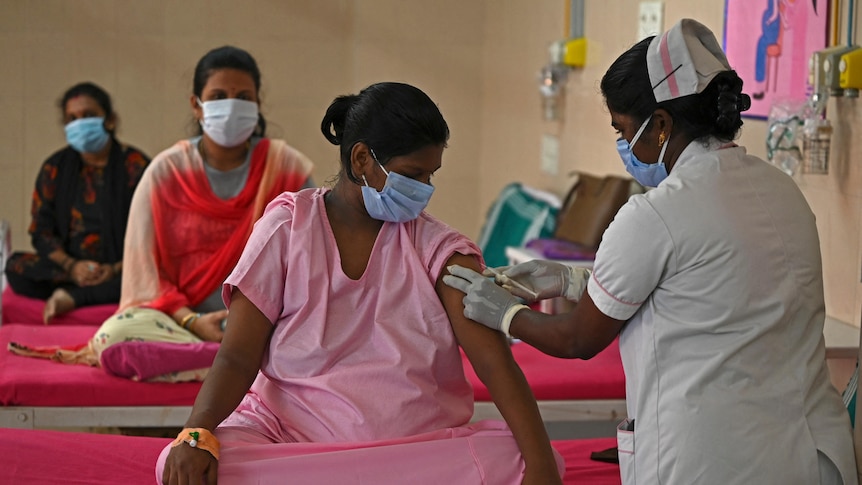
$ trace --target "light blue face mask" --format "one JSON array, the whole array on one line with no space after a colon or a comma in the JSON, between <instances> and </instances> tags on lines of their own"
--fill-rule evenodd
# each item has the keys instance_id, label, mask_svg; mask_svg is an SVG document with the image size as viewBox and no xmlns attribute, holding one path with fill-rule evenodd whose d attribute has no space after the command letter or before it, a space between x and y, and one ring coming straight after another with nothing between
<instances>
[{"instance_id":1,"label":"light blue face mask","mask_svg":"<svg viewBox=\"0 0 862 485\"><path fill-rule=\"evenodd\" d=\"M364 204L367 211L372 218L383 221L401 223L416 219L426 207L434 191L433 186L393 172L387 172L378 161L372 150L372 155L377 163L387 176L385 184L381 192L368 185L364 175L362 176L365 186L361 187Z\"/></svg>"},{"instance_id":2,"label":"light blue face mask","mask_svg":"<svg viewBox=\"0 0 862 485\"><path fill-rule=\"evenodd\" d=\"M72 148L79 152L96 153L103 149L109 138L109 134L104 127L104 117L88 117L75 120L65 125L65 132L67 141Z\"/></svg>"},{"instance_id":3,"label":"light blue face mask","mask_svg":"<svg viewBox=\"0 0 862 485\"><path fill-rule=\"evenodd\" d=\"M634 145L638 140L651 119L651 115L643 123L630 143L626 142L623 138L617 139L617 150L626 168L627 172L631 175L642 185L648 187L656 187L669 175L663 162L663 158L668 144L669 136L665 141L661 149L657 163L648 164L641 161L635 156L632 149Z\"/></svg>"}]
</instances>

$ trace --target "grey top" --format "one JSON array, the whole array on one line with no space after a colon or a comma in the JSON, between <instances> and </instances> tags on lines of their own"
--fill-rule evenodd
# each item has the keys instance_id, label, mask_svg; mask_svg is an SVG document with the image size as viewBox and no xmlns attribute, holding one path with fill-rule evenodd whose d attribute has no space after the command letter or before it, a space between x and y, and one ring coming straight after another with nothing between
<instances>
[{"instance_id":1,"label":"grey top","mask_svg":"<svg viewBox=\"0 0 862 485\"><path fill-rule=\"evenodd\" d=\"M250 140L250 146L247 152L244 162L239 166L233 169L226 171L218 170L212 167L204 161L205 171L213 193L222 200L227 200L236 196L242 191L248 178L250 167L251 154L261 138L253 136ZM196 136L189 140L196 148L199 144L201 136Z\"/></svg>"},{"instance_id":2,"label":"grey top","mask_svg":"<svg viewBox=\"0 0 862 485\"><path fill-rule=\"evenodd\" d=\"M226 171L220 171L208 165L204 159L204 166L211 189L216 196L223 200L227 200L236 196L241 192L247 181L250 168L251 154L261 138L252 136L245 161L239 167ZM225 309L221 294L221 285L219 285L206 299L193 309L198 312L207 313ZM188 139L197 148L202 136L198 136ZM315 187L310 176L302 188Z\"/></svg>"}]
</instances>

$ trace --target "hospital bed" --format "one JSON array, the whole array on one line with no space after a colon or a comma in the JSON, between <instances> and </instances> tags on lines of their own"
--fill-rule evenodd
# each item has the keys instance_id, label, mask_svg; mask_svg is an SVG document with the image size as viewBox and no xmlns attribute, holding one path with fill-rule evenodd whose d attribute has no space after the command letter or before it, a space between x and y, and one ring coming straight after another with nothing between
<instances>
[{"instance_id":1,"label":"hospital bed","mask_svg":"<svg viewBox=\"0 0 862 485\"><path fill-rule=\"evenodd\" d=\"M516 343L511 346L513 356L521 368L537 400L544 422L595 421L618 421L626 417L625 398L625 380L617 340L590 360L562 359L549 356L524 343ZM502 418L493 402L487 388L482 384L465 358L465 372L474 389L475 399L474 419Z\"/></svg>"},{"instance_id":2,"label":"hospital bed","mask_svg":"<svg viewBox=\"0 0 862 485\"><path fill-rule=\"evenodd\" d=\"M172 440L163 438L139 437L40 430L0 429L0 467L3 471L3 483L76 483L96 485L103 484L149 484L155 481L154 465L160 452ZM593 439L553 441L552 445L566 460L565 484L620 485L619 465L590 460L590 453L615 446L616 438Z\"/></svg>"},{"instance_id":3,"label":"hospital bed","mask_svg":"<svg viewBox=\"0 0 862 485\"><path fill-rule=\"evenodd\" d=\"M0 296L2 303L2 324L11 323L43 325L42 315L45 302L42 300L31 298L17 294L10 287L6 287ZM118 304L104 304L79 308L57 317L52 321L51 325L89 325L98 326L117 311Z\"/></svg>"},{"instance_id":4,"label":"hospital bed","mask_svg":"<svg viewBox=\"0 0 862 485\"><path fill-rule=\"evenodd\" d=\"M85 342L94 334L93 326L46 326L7 324L0 327L0 427L32 428L83 427L165 427L180 426L185 422L199 388L199 383L159 383L137 382L109 375L100 369L81 365L63 365L46 360L16 356L4 350L10 341L36 345L71 345ZM512 350L535 394L544 420L548 422L597 420L614 422L625 416L624 398L625 390L624 378L617 344L613 344L590 361L559 359L550 357L523 343L513 344ZM465 357L465 371L474 388L476 402L474 419L501 418L486 388L478 379Z\"/></svg>"},{"instance_id":5,"label":"hospital bed","mask_svg":"<svg viewBox=\"0 0 862 485\"><path fill-rule=\"evenodd\" d=\"M0 406L0 427L31 428L75 427L166 427L183 425L190 412L190 408L200 387L199 383L144 383L107 375L102 369L81 365L65 365L42 359L15 356L6 350L8 342L20 342L35 346L48 345L71 345L83 343L94 335L95 326L70 325L58 326L7 324L0 327Z\"/></svg>"}]
</instances>

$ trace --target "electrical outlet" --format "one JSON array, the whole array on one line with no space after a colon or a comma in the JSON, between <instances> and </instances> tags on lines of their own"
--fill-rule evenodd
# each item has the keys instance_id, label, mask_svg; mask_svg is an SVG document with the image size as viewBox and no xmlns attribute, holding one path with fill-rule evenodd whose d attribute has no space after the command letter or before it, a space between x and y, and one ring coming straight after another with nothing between
<instances>
[{"instance_id":1,"label":"electrical outlet","mask_svg":"<svg viewBox=\"0 0 862 485\"><path fill-rule=\"evenodd\" d=\"M541 155L541 167L543 172L550 175L557 175L559 171L559 140L555 135L544 134L542 138Z\"/></svg>"},{"instance_id":2,"label":"electrical outlet","mask_svg":"<svg viewBox=\"0 0 862 485\"><path fill-rule=\"evenodd\" d=\"M637 39L640 40L650 36L662 33L663 27L663 2L659 1L642 1L639 5L638 28L637 35Z\"/></svg>"}]
</instances>

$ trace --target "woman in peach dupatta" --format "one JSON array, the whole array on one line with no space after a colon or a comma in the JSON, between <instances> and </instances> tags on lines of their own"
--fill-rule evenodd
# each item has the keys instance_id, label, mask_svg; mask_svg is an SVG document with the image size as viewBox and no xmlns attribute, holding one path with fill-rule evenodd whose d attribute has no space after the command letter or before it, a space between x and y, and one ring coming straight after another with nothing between
<instances>
[{"instance_id":1,"label":"woman in peach dupatta","mask_svg":"<svg viewBox=\"0 0 862 485\"><path fill-rule=\"evenodd\" d=\"M265 121L258 111L260 74L254 59L242 49L227 46L210 51L199 61L195 73L192 109L202 128L200 136L180 141L154 158L133 196L124 248L124 268L120 310L103 324L88 343L75 349L43 348L36 349L15 343L9 349L17 354L50 358L61 362L99 365L102 352L112 345L123 342L198 343L202 341L220 342L227 312L220 297L221 284L238 261L253 226L270 200L283 192L311 186L310 173L313 165L304 155L282 141L264 138ZM207 366L202 368L170 373L156 379L175 381L203 379Z\"/></svg>"}]
</instances>

